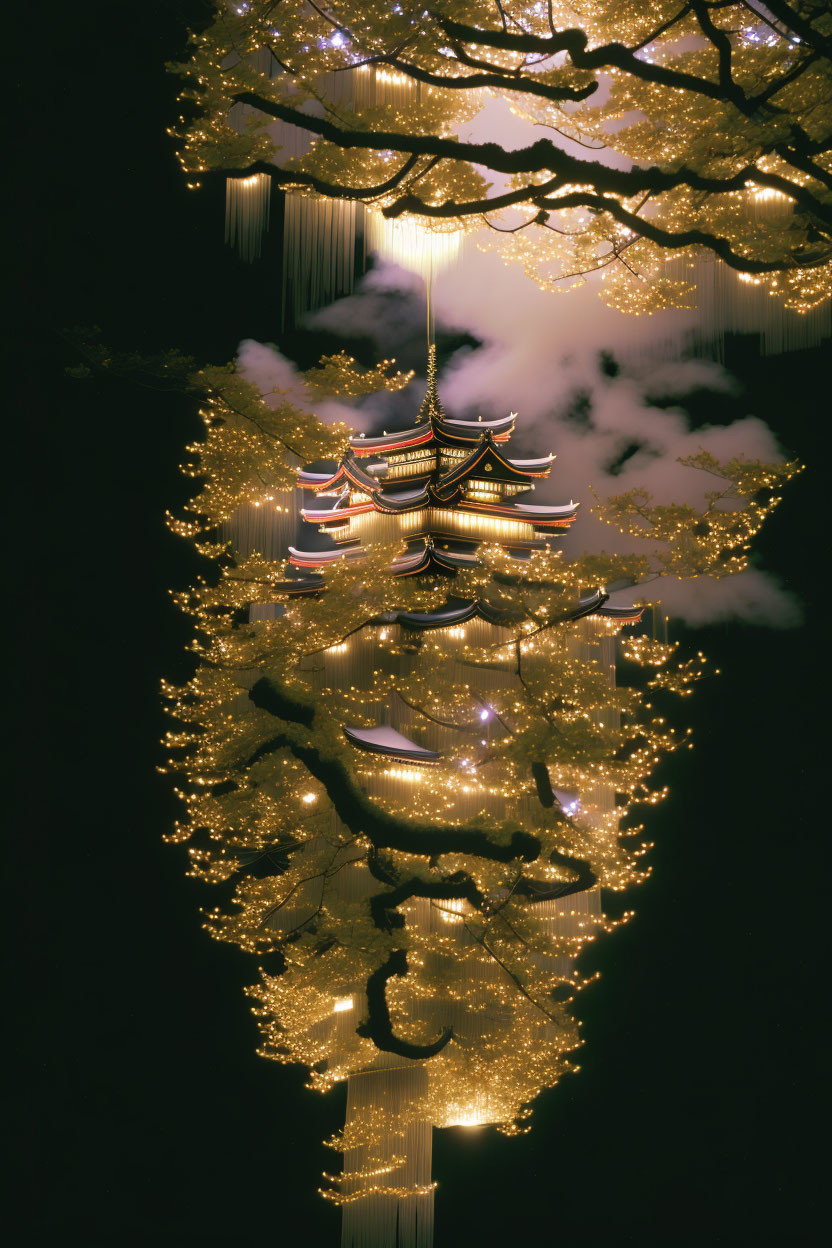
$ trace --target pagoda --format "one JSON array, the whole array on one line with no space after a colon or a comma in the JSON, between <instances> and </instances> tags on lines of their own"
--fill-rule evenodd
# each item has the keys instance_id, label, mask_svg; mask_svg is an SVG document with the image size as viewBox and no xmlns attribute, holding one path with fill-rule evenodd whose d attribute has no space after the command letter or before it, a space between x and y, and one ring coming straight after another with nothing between
<instances>
[{"instance_id":1,"label":"pagoda","mask_svg":"<svg viewBox=\"0 0 832 1248\"><path fill-rule=\"evenodd\" d=\"M439 796L442 820L463 828L484 814L497 820L520 816L540 799L573 813L582 807L586 826L606 838L615 827L614 793L604 784L582 794L552 791L544 763L537 792L503 793L479 780L476 762L460 756L461 741L484 753L502 721L493 707L518 684L513 662L472 665L471 654L509 641L518 618L509 608L453 592L458 574L476 565L482 543L497 544L521 564L572 526L580 507L573 501L552 505L529 502L536 483L548 477L554 457L514 458L507 452L517 416L485 420L447 416L437 394L435 347L430 347L427 393L414 424L400 431L351 438L338 464L298 471L307 539L289 547L290 565L281 588L289 597L326 594L326 569L341 559L361 560L377 541L400 545L387 570L391 578L427 578L438 588L436 607L428 611L396 610L383 613L308 662L311 688L350 690L361 715L340 725L360 789L383 809L407 813L422 790ZM381 988L382 1012L388 1012L387 982L407 969L406 960L355 982L300 1024L303 1052L318 1055L316 1079L348 1083L346 1127L336 1142L345 1162L327 1195L343 1208L342 1248L429 1248L433 1238L432 1127L477 1126L509 1120L529 1078L528 1099L570 1067L562 1054L576 1045L578 1036L538 1016L496 961L481 958L466 921L466 900L434 901L418 896L400 899L411 948L422 949L421 966L442 987L430 996L408 989L410 976L394 983L395 1022L435 1038L421 1044L392 1036L383 1050L371 1042L364 1020L372 983ZM526 880L524 886L540 930L538 967L568 977L577 954L603 920L597 886L563 897L563 888ZM567 618L572 652L598 665L610 690L607 714L614 716L614 638L621 625L637 622L642 610L612 607L603 588L577 594ZM471 693L474 729L426 716L395 687L431 658L433 646L452 647L452 678ZM380 864L368 871L367 855L345 848L317 904L379 907ZM269 922L275 933L294 931L314 907L315 898L283 906ZM332 843L355 844L333 808L329 816ZM262 608L252 608L252 618L265 619ZM264 1012L275 1006L263 992Z\"/></svg>"},{"instance_id":2,"label":"pagoda","mask_svg":"<svg viewBox=\"0 0 832 1248\"><path fill-rule=\"evenodd\" d=\"M360 556L363 547L373 541L381 517L395 517L405 548L390 567L392 576L446 575L477 562L476 549L482 541L496 541L521 558L569 526L577 515L578 503L550 506L525 502L537 481L549 475L554 455L533 459L511 459L503 451L513 432L516 413L492 421L452 419L445 414L437 393L435 346L429 349L427 392L414 427L373 437L355 436L334 472L299 472L299 485L329 505L302 508L302 518L333 539L332 549L312 551L290 548L291 564L310 572L340 558ZM457 625L482 611L482 604L468 602L420 620L408 620L409 628ZM313 576L302 583L307 591L318 588L320 581Z\"/></svg>"}]
</instances>

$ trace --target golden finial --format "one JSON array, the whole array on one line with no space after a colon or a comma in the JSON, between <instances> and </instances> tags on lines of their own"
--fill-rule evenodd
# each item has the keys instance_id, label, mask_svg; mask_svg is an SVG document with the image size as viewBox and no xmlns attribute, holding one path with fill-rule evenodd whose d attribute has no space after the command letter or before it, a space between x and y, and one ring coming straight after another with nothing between
<instances>
[{"instance_id":1,"label":"golden finial","mask_svg":"<svg viewBox=\"0 0 832 1248\"><path fill-rule=\"evenodd\" d=\"M431 343L428 348L427 379L427 388L425 397L418 413L417 422L427 419L440 418L445 414L438 395L437 382L436 349L435 344Z\"/></svg>"}]
</instances>

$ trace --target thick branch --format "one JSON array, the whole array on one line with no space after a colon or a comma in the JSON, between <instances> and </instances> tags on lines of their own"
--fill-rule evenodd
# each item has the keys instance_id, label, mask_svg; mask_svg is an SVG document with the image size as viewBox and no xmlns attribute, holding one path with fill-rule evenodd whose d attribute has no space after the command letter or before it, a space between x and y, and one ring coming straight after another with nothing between
<instances>
[{"instance_id":1,"label":"thick branch","mask_svg":"<svg viewBox=\"0 0 832 1248\"><path fill-rule=\"evenodd\" d=\"M528 146L508 151L494 143L472 143L437 135L345 129L326 119L316 117L250 92L239 92L233 98L272 116L300 127L344 149L390 151L467 162L502 173L554 172L558 176L548 184L566 183L590 185L597 191L629 197L649 192L654 194L684 186L714 194L743 191L749 182L785 193L818 215L832 217L832 211L803 188L780 176L760 171L753 163L727 178L710 177L684 167L672 172L655 167L620 170L572 156L545 138ZM483 213L497 206L497 200L438 206L446 211L429 211L430 206L415 197L411 203L406 197L383 211L391 217L410 210L426 215L460 216ZM251 167L265 171L288 183L292 172L261 163ZM367 192L350 189L347 194L359 198ZM536 188L530 185L526 199L533 200ZM332 188L332 194L344 197L341 189Z\"/></svg>"},{"instance_id":2,"label":"thick branch","mask_svg":"<svg viewBox=\"0 0 832 1248\"><path fill-rule=\"evenodd\" d=\"M827 263L828 253L812 260L789 257L784 259L758 260L736 253L727 240L700 229L692 229L676 232L667 230L631 212L614 198L580 193L539 201L542 208L557 211L565 207L588 206L608 213L621 224L666 249L681 249L693 246L702 246L714 253L730 268L746 273L763 273L798 267L811 267ZM832 220L832 208L823 214Z\"/></svg>"},{"instance_id":3,"label":"thick branch","mask_svg":"<svg viewBox=\"0 0 832 1248\"><path fill-rule=\"evenodd\" d=\"M383 56L373 59L373 63L387 64L417 81L439 88L460 89L479 89L488 88L534 95L556 102L565 100L582 101L597 91L598 85L595 81L581 88L557 87L532 78L521 78L501 72L481 72L468 75L438 75L422 69L396 56Z\"/></svg>"},{"instance_id":4,"label":"thick branch","mask_svg":"<svg viewBox=\"0 0 832 1248\"><path fill-rule=\"evenodd\" d=\"M320 194L333 198L367 200L381 196L395 189L413 169L420 159L419 154L411 154L400 169L384 182L372 186L356 188L330 183L312 174L301 170L283 169L272 163L257 160L247 167L209 171L200 176L206 176L212 172L217 172L226 177L244 177L259 173L268 175L280 186L307 186Z\"/></svg>"},{"instance_id":5,"label":"thick branch","mask_svg":"<svg viewBox=\"0 0 832 1248\"><path fill-rule=\"evenodd\" d=\"M718 101L731 103L746 115L755 111L753 104L735 84L718 82L641 59L629 48L619 42L611 42L587 51L588 37L580 28L571 28L549 36L507 33L470 26L438 16L439 24L451 38L503 50L552 56L565 51L575 68L589 71L616 68L642 80L670 88L689 91Z\"/></svg>"},{"instance_id":6,"label":"thick branch","mask_svg":"<svg viewBox=\"0 0 832 1248\"><path fill-rule=\"evenodd\" d=\"M496 844L483 830L451 825L445 827L420 824L400 819L378 808L361 790L348 769L339 759L327 756L312 744L305 743L289 731L277 734L261 746L249 760L248 764L277 749L287 748L325 788L338 816L354 836L366 836L377 849L392 849L427 856L455 853L470 853L496 862L534 861L540 853L540 842L536 837L520 829L515 830L507 844ZM255 706L296 725L311 727L314 721L315 709L286 695L263 677L253 687L249 695Z\"/></svg>"},{"instance_id":7,"label":"thick branch","mask_svg":"<svg viewBox=\"0 0 832 1248\"><path fill-rule=\"evenodd\" d=\"M533 881L528 882L529 887L517 890L533 899L544 900L559 898L585 891L595 886L598 882L597 877L586 860L553 849L550 855L551 862L575 873L576 877L573 881L555 883L550 885L540 885ZM552 787L548 769L544 762L538 761L531 764L532 775L535 781L538 797L542 806L546 808L555 808L567 819Z\"/></svg>"},{"instance_id":8,"label":"thick branch","mask_svg":"<svg viewBox=\"0 0 832 1248\"><path fill-rule=\"evenodd\" d=\"M828 58L832 57L832 39L818 31L813 24L814 18L805 19L789 4L782 0L765 0L765 7L789 29L800 37L802 41L822 53ZM823 16L825 6L820 6L817 11L817 17Z\"/></svg>"},{"instance_id":9,"label":"thick branch","mask_svg":"<svg viewBox=\"0 0 832 1248\"><path fill-rule=\"evenodd\" d=\"M430 1058L442 1050L453 1037L453 1028L445 1028L436 1041L424 1045L414 1044L399 1038L394 1034L386 997L386 986L389 979L395 976L406 976L408 969L405 950L393 950L385 962L368 977L366 988L368 1019L356 1028L357 1034L372 1041L379 1049L408 1059L417 1060Z\"/></svg>"},{"instance_id":10,"label":"thick branch","mask_svg":"<svg viewBox=\"0 0 832 1248\"><path fill-rule=\"evenodd\" d=\"M469 877L460 872L444 880L428 881L415 877L409 878L388 891L373 895L370 900L370 909L375 925L382 930L389 931L404 926L404 916L392 914L400 905L414 897L436 900L466 900L477 909L481 909L487 900Z\"/></svg>"}]
</instances>

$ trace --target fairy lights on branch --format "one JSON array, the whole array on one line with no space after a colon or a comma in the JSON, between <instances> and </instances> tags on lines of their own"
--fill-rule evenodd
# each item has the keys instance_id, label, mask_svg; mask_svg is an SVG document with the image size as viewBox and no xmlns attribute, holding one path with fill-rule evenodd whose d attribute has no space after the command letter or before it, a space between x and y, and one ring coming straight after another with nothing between
<instances>
[{"instance_id":1,"label":"fairy lights on branch","mask_svg":"<svg viewBox=\"0 0 832 1248\"><path fill-rule=\"evenodd\" d=\"M368 206L372 223L387 218L461 232L489 224L488 245L525 267L544 287L562 291L598 272L605 300L636 315L692 303L692 284L668 258L691 264L710 253L750 277L784 307L805 313L829 299L832 270L832 122L829 13L821 5L804 13L785 5L774 19L746 4L654 2L647 6L609 0L582 7L562 0L496 5L491 0L447 1L435 9L348 0L322 5L284 0L278 21L268 0L217 8L213 24L191 36L192 57L174 68L183 81L183 116L173 129L190 186L218 173L240 179L267 177L294 195L313 194ZM471 143L458 137L489 101L501 100L528 129L526 144ZM238 124L240 100L249 111L245 126ZM289 141L286 134L308 136L304 145ZM605 149L616 157L614 163L594 154Z\"/></svg>"}]
</instances>

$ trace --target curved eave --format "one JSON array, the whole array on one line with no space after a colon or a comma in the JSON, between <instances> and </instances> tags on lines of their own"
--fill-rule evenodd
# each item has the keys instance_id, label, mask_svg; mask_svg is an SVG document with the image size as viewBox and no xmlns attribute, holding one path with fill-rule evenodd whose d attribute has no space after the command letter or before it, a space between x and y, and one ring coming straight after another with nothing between
<instances>
[{"instance_id":1,"label":"curved eave","mask_svg":"<svg viewBox=\"0 0 832 1248\"><path fill-rule=\"evenodd\" d=\"M433 488L433 492L440 501L445 494L450 498L464 480L470 477L490 474L488 480L525 483L531 477L545 477L549 473L554 456L550 455L544 459L525 461L512 461L501 456L494 446L493 439L486 435L473 452L458 465L443 475Z\"/></svg>"},{"instance_id":2,"label":"curved eave","mask_svg":"<svg viewBox=\"0 0 832 1248\"><path fill-rule=\"evenodd\" d=\"M430 442L433 438L433 431L430 424L426 424L392 434L366 438L350 438L350 445L352 452L358 456L368 456L384 451L404 450Z\"/></svg>"},{"instance_id":3,"label":"curved eave","mask_svg":"<svg viewBox=\"0 0 832 1248\"><path fill-rule=\"evenodd\" d=\"M570 504L558 505L542 505L515 503L512 509L532 516L571 519L577 515L581 504L570 501Z\"/></svg>"},{"instance_id":4,"label":"curved eave","mask_svg":"<svg viewBox=\"0 0 832 1248\"><path fill-rule=\"evenodd\" d=\"M578 606L570 614L568 618L573 621L582 618L593 615L623 624L634 624L640 621L645 610L645 606L623 607L607 606L609 596L604 590L596 590L592 595L580 600Z\"/></svg>"},{"instance_id":5,"label":"curved eave","mask_svg":"<svg viewBox=\"0 0 832 1248\"><path fill-rule=\"evenodd\" d=\"M377 729L354 729L344 726L342 730L349 741L358 748L368 752L403 761L428 764L439 762L442 756L438 752L424 749L392 729L387 728Z\"/></svg>"},{"instance_id":6,"label":"curved eave","mask_svg":"<svg viewBox=\"0 0 832 1248\"><path fill-rule=\"evenodd\" d=\"M434 561L440 566L455 570L473 567L478 565L479 561L475 554L463 554L458 552L444 551L440 551L433 548L432 553Z\"/></svg>"},{"instance_id":7,"label":"curved eave","mask_svg":"<svg viewBox=\"0 0 832 1248\"><path fill-rule=\"evenodd\" d=\"M433 424L456 429L478 431L478 436L482 436L483 432L490 431L495 438L501 433L508 436L513 430L517 414L513 412L506 416L492 420L466 420L454 417L441 417L434 420Z\"/></svg>"},{"instance_id":8,"label":"curved eave","mask_svg":"<svg viewBox=\"0 0 832 1248\"><path fill-rule=\"evenodd\" d=\"M605 606L597 612L598 615L624 624L632 624L640 622L646 608L644 606L628 608L607 607Z\"/></svg>"},{"instance_id":9,"label":"curved eave","mask_svg":"<svg viewBox=\"0 0 832 1248\"><path fill-rule=\"evenodd\" d=\"M333 508L321 510L302 508L300 512L303 519L309 523L322 524L334 523L375 509L372 501L351 505L341 508Z\"/></svg>"},{"instance_id":10,"label":"curved eave","mask_svg":"<svg viewBox=\"0 0 832 1248\"><path fill-rule=\"evenodd\" d=\"M417 492L414 491L412 497L401 497L394 495L387 495L382 492L376 492L373 496L372 506L378 511L387 514L402 514L412 511L421 509L428 505L429 501L428 490L425 488Z\"/></svg>"},{"instance_id":11,"label":"curved eave","mask_svg":"<svg viewBox=\"0 0 832 1248\"><path fill-rule=\"evenodd\" d=\"M352 547L340 548L334 551L303 551L293 547L289 546L290 562L293 566L306 568L313 567L325 567L335 563L340 559L358 557L364 553L361 547L357 545Z\"/></svg>"},{"instance_id":12,"label":"curved eave","mask_svg":"<svg viewBox=\"0 0 832 1248\"><path fill-rule=\"evenodd\" d=\"M476 618L480 618L491 624L504 623L516 617L518 613L496 608L484 601L473 600L461 607L432 613L394 612L392 622L398 623L406 628L421 631L457 626Z\"/></svg>"},{"instance_id":13,"label":"curved eave","mask_svg":"<svg viewBox=\"0 0 832 1248\"><path fill-rule=\"evenodd\" d=\"M510 465L518 471L528 475L537 475L541 473L545 475L551 468L553 462L556 457L553 452L548 455L532 459L521 459L504 460L505 463Z\"/></svg>"},{"instance_id":14,"label":"curved eave","mask_svg":"<svg viewBox=\"0 0 832 1248\"><path fill-rule=\"evenodd\" d=\"M366 470L358 464L349 451L344 457L333 474L317 473L305 470L298 470L298 484L301 488L312 489L318 492L326 491L342 482L349 482L365 492L381 489L377 475L387 471L387 464L371 465Z\"/></svg>"},{"instance_id":15,"label":"curved eave","mask_svg":"<svg viewBox=\"0 0 832 1248\"><path fill-rule=\"evenodd\" d=\"M586 598L580 599L577 607L572 610L567 618L573 621L598 613L609 597L603 590L596 590L594 593Z\"/></svg>"},{"instance_id":16,"label":"curved eave","mask_svg":"<svg viewBox=\"0 0 832 1248\"><path fill-rule=\"evenodd\" d=\"M476 566L479 562L475 554L461 554L448 551L438 551L432 543L428 541L422 551L414 555L403 556L394 561L391 567L392 574L398 577L421 574L431 571L446 575L459 570Z\"/></svg>"},{"instance_id":17,"label":"curved eave","mask_svg":"<svg viewBox=\"0 0 832 1248\"><path fill-rule=\"evenodd\" d=\"M543 527L568 528L573 522L577 513L578 505L568 508L534 508L528 507L521 511L516 507L505 507L465 499L455 508L461 513L475 514L497 519L507 520L532 525L536 528Z\"/></svg>"},{"instance_id":18,"label":"curved eave","mask_svg":"<svg viewBox=\"0 0 832 1248\"><path fill-rule=\"evenodd\" d=\"M357 462L352 454L348 453L341 462L341 469L345 477L360 490L372 493L380 490L380 484L376 477L363 469Z\"/></svg>"},{"instance_id":19,"label":"curved eave","mask_svg":"<svg viewBox=\"0 0 832 1248\"><path fill-rule=\"evenodd\" d=\"M297 482L300 488L322 491L329 489L338 483L344 480L343 464L340 464L333 475L308 472L303 470L299 470Z\"/></svg>"},{"instance_id":20,"label":"curved eave","mask_svg":"<svg viewBox=\"0 0 832 1248\"><path fill-rule=\"evenodd\" d=\"M454 428L446 422L433 421L434 437L437 445L444 447L461 448L469 448L474 447L479 443L488 427L484 424L474 423L466 427L461 424ZM501 443L508 442L513 431L513 426L507 430L497 430L491 432L492 441Z\"/></svg>"}]
</instances>

